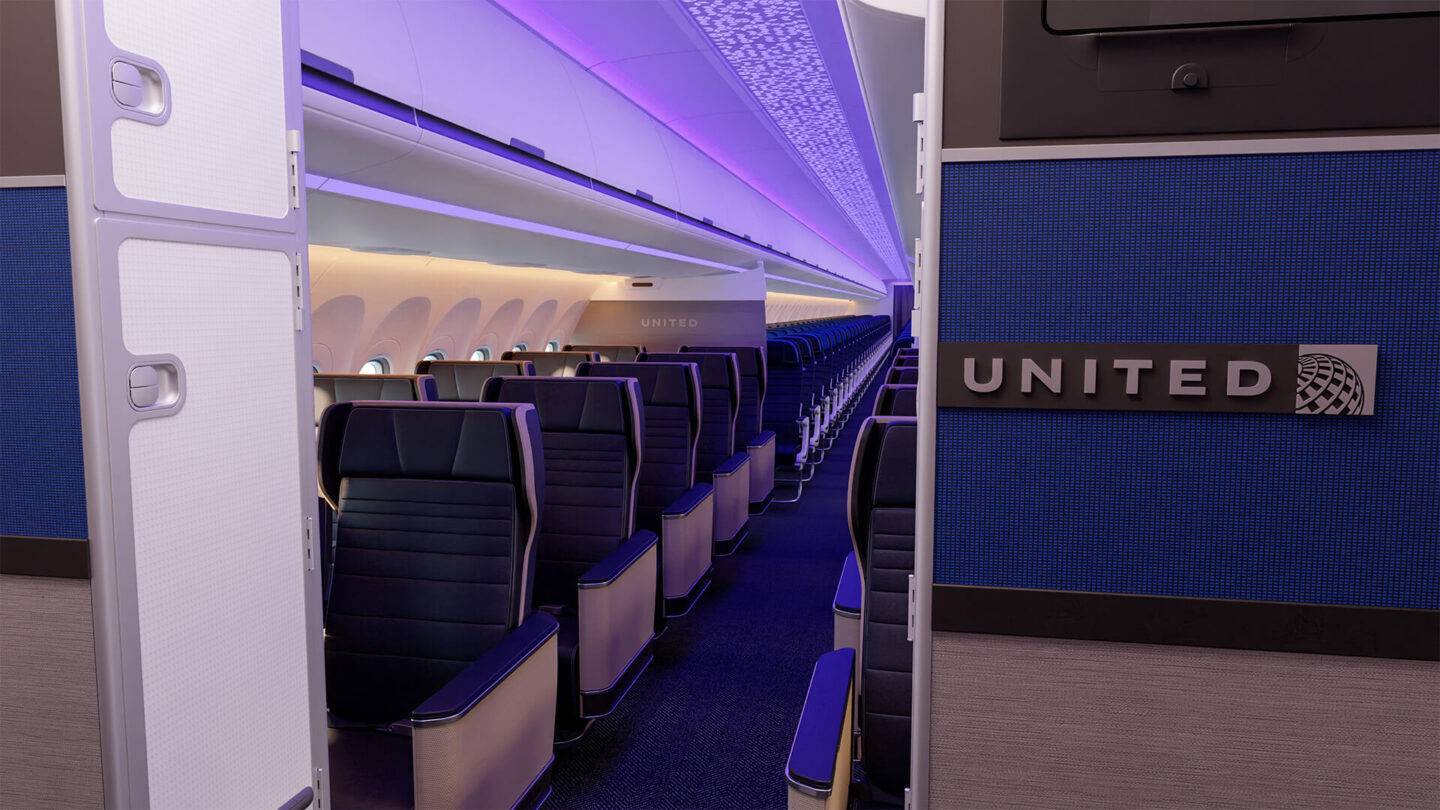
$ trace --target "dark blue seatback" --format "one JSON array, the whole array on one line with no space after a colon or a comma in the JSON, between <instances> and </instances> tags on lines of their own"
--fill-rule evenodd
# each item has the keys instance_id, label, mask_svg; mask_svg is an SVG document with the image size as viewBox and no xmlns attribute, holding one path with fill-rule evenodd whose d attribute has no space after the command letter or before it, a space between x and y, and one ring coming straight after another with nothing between
<instances>
[{"instance_id":1,"label":"dark blue seatback","mask_svg":"<svg viewBox=\"0 0 1440 810\"><path fill-rule=\"evenodd\" d=\"M918 355L897 355L894 359L891 365L892 368L918 368L919 364L919 360Z\"/></svg>"},{"instance_id":2,"label":"dark blue seatback","mask_svg":"<svg viewBox=\"0 0 1440 810\"><path fill-rule=\"evenodd\" d=\"M700 433L702 396L698 370L694 363L626 362L582 363L577 370L577 378L596 376L633 378L638 382L643 408L643 429L637 503L637 522L639 527L659 532L660 513L672 504L692 486L695 480L698 438Z\"/></svg>"},{"instance_id":3,"label":"dark blue seatback","mask_svg":"<svg viewBox=\"0 0 1440 810\"><path fill-rule=\"evenodd\" d=\"M735 453L735 425L738 412L740 384L738 365L732 353L717 353L683 352L679 353L646 353L641 355L641 362L682 362L695 364L699 369L702 392L702 420L697 455L697 470L701 478L708 481L711 474Z\"/></svg>"},{"instance_id":4,"label":"dark blue seatback","mask_svg":"<svg viewBox=\"0 0 1440 810\"><path fill-rule=\"evenodd\" d=\"M751 346L682 346L681 352L722 353L733 353L736 358L741 384L739 409L737 413L734 452L746 451L747 442L763 430L763 417L764 405L767 394L767 375L766 352L764 348Z\"/></svg>"},{"instance_id":5,"label":"dark blue seatback","mask_svg":"<svg viewBox=\"0 0 1440 810\"><path fill-rule=\"evenodd\" d=\"M498 642L531 612L538 506L543 498L538 420L533 408L474 404L361 402L336 404L326 411L320 430L321 477L323 490L337 504L335 569L326 619L327 706L336 716L352 721L384 723L408 717L410 711Z\"/></svg>"},{"instance_id":6,"label":"dark blue seatback","mask_svg":"<svg viewBox=\"0 0 1440 810\"><path fill-rule=\"evenodd\" d=\"M570 352L574 351L591 353L598 356L599 360L603 362L634 362L645 350L644 346L596 344L587 345L579 344L568 344L563 347L563 351Z\"/></svg>"},{"instance_id":7,"label":"dark blue seatback","mask_svg":"<svg viewBox=\"0 0 1440 810\"><path fill-rule=\"evenodd\" d=\"M417 364L417 373L434 376L438 401L453 401L478 402L486 380L495 376L535 376L535 366L528 361L464 361L439 360L435 361L422 361Z\"/></svg>"},{"instance_id":8,"label":"dark blue seatback","mask_svg":"<svg viewBox=\"0 0 1440 810\"><path fill-rule=\"evenodd\" d=\"M777 456L794 456L799 450L800 437L797 420L808 415L811 402L810 396L804 385L802 354L798 342L784 338L767 340L768 389L763 412L763 426L777 434Z\"/></svg>"},{"instance_id":9,"label":"dark blue seatback","mask_svg":"<svg viewBox=\"0 0 1440 810\"><path fill-rule=\"evenodd\" d=\"M634 530L643 420L638 382L629 378L496 377L488 381L482 395L483 402L532 403L538 413L544 455L545 493L537 542L536 605L576 605L576 582L582 574L630 537Z\"/></svg>"},{"instance_id":10,"label":"dark blue seatback","mask_svg":"<svg viewBox=\"0 0 1440 810\"><path fill-rule=\"evenodd\" d=\"M597 353L578 351L558 351L554 352L538 351L507 351L502 353L501 361L527 361L533 364L535 375L545 377L573 377L579 364L583 362L595 362L601 359Z\"/></svg>"},{"instance_id":11,"label":"dark blue seatback","mask_svg":"<svg viewBox=\"0 0 1440 810\"><path fill-rule=\"evenodd\" d=\"M875 416L906 416L913 417L917 415L916 406L917 386L911 385L886 384L881 387L877 395L874 412Z\"/></svg>"},{"instance_id":12,"label":"dark blue seatback","mask_svg":"<svg viewBox=\"0 0 1440 810\"><path fill-rule=\"evenodd\" d=\"M892 367L887 374L885 380L885 384L913 385L918 385L918 378L919 369L915 367L906 368L904 367Z\"/></svg>"},{"instance_id":13,"label":"dark blue seatback","mask_svg":"<svg viewBox=\"0 0 1440 810\"><path fill-rule=\"evenodd\" d=\"M915 480L917 433L914 417L869 417L862 427L855 451L850 487L850 531L865 590L861 649L860 726L864 741L864 771L872 784L893 795L901 795L908 781L909 769L912 645L907 639L908 609L908 578L914 568Z\"/></svg>"}]
</instances>

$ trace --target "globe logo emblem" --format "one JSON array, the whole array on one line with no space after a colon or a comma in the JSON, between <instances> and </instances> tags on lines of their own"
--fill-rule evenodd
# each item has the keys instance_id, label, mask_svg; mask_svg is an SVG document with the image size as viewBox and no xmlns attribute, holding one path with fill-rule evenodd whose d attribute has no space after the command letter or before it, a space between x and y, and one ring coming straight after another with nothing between
<instances>
[{"instance_id":1,"label":"globe logo emblem","mask_svg":"<svg viewBox=\"0 0 1440 810\"><path fill-rule=\"evenodd\" d=\"M1320 353L1299 355L1295 412L1302 414L1355 415L1362 413L1366 396L1361 376L1349 363L1332 355Z\"/></svg>"}]
</instances>

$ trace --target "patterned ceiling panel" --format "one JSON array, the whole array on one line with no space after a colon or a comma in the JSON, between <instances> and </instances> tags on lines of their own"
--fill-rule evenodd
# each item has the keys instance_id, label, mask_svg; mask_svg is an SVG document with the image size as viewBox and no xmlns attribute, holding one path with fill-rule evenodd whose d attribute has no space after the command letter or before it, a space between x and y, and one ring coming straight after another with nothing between
<instances>
[{"instance_id":1,"label":"patterned ceiling panel","mask_svg":"<svg viewBox=\"0 0 1440 810\"><path fill-rule=\"evenodd\" d=\"M883 187L883 177L877 185L868 175L861 152L803 7L803 0L678 0L719 53L882 259L894 270L906 267L897 248L888 200L881 200L875 189Z\"/></svg>"}]
</instances>

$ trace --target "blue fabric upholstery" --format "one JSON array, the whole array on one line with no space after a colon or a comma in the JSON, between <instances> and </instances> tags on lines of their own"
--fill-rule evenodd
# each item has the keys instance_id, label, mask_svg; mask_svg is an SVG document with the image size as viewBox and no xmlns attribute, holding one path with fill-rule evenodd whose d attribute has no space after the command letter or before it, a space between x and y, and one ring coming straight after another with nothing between
<instances>
[{"instance_id":1,"label":"blue fabric upholstery","mask_svg":"<svg viewBox=\"0 0 1440 810\"><path fill-rule=\"evenodd\" d=\"M535 548L533 541L539 501L538 421L532 408L470 404L361 402L335 405L326 412L320 433L322 483L337 505L335 570L326 619L327 701L332 714L349 721L384 723L406 718L419 704L498 643L530 613Z\"/></svg>"},{"instance_id":2,"label":"blue fabric upholstery","mask_svg":"<svg viewBox=\"0 0 1440 810\"><path fill-rule=\"evenodd\" d=\"M888 384L882 386L877 395L874 416L917 416L916 407L917 385L908 385Z\"/></svg>"},{"instance_id":3,"label":"blue fabric upholstery","mask_svg":"<svg viewBox=\"0 0 1440 810\"><path fill-rule=\"evenodd\" d=\"M918 385L919 377L919 369L916 367L904 368L906 367L892 367L885 378L885 384L912 385Z\"/></svg>"},{"instance_id":4,"label":"blue fabric upholstery","mask_svg":"<svg viewBox=\"0 0 1440 810\"><path fill-rule=\"evenodd\" d=\"M646 353L641 355L640 362L693 363L699 368L702 393L702 417L697 455L697 473L702 480L708 480L735 452L735 425L739 404L740 379L738 365L733 354L688 352L684 353Z\"/></svg>"},{"instance_id":5,"label":"blue fabric upholstery","mask_svg":"<svg viewBox=\"0 0 1440 810\"><path fill-rule=\"evenodd\" d=\"M537 605L574 606L577 599L576 582L586 571L629 538L634 528L637 475L640 462L640 438L643 427L638 383L633 379L599 378L496 377L488 381L482 396L485 402L528 402L537 408L544 457L546 489L539 529L536 592ZM562 622L561 637L564 642L565 628Z\"/></svg>"},{"instance_id":6,"label":"blue fabric upholstery","mask_svg":"<svg viewBox=\"0 0 1440 810\"><path fill-rule=\"evenodd\" d=\"M864 740L864 768L871 785L897 797L908 783L912 645L907 639L908 611L908 578L914 567L916 419L897 417L871 417L861 429L852 475L850 499L851 535L864 583L865 595L862 634L860 726Z\"/></svg>"},{"instance_id":7,"label":"blue fabric upholstery","mask_svg":"<svg viewBox=\"0 0 1440 810\"><path fill-rule=\"evenodd\" d=\"M645 350L644 346L599 344L585 345L568 345L563 346L563 351L570 352L586 352L598 355L598 359L603 362L634 362Z\"/></svg>"},{"instance_id":8,"label":"blue fabric upholstery","mask_svg":"<svg viewBox=\"0 0 1440 810\"><path fill-rule=\"evenodd\" d=\"M485 381L494 376L535 376L534 364L527 361L456 361L446 360L430 361L426 360L418 363L416 368L417 374L429 374L435 378L437 392L434 398L439 401L460 401L475 402L479 400Z\"/></svg>"},{"instance_id":9,"label":"blue fabric upholstery","mask_svg":"<svg viewBox=\"0 0 1440 810\"><path fill-rule=\"evenodd\" d=\"M701 391L697 367L692 363L609 362L581 364L577 370L577 378L596 376L634 378L638 383L643 405L643 433L637 501L637 522L640 527L659 532L660 514L684 494L694 483L696 472L696 445L700 428L701 410Z\"/></svg>"},{"instance_id":10,"label":"blue fabric upholstery","mask_svg":"<svg viewBox=\"0 0 1440 810\"><path fill-rule=\"evenodd\" d=\"M767 390L766 350L762 347L746 346L687 346L681 346L681 352L720 353L731 353L735 355L740 376L740 401L735 430L735 452L743 451L752 439L763 430L763 413Z\"/></svg>"}]
</instances>

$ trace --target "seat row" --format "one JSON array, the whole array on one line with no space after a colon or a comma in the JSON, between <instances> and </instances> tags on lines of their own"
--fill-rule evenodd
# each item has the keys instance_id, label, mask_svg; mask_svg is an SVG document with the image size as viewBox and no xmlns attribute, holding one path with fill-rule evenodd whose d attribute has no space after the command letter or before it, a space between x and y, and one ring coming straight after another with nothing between
<instances>
[{"instance_id":1,"label":"seat row","mask_svg":"<svg viewBox=\"0 0 1440 810\"><path fill-rule=\"evenodd\" d=\"M411 375L315 375L325 582L326 670L333 757L367 759L383 748L354 741L376 731L409 735L415 805L510 806L543 800L554 746L576 741L595 719L610 712L651 660L650 646L669 620L690 610L708 585L715 556L733 552L747 532L751 503L764 503L773 484L774 437L761 430L766 357L757 347L688 347L673 353L630 352L631 361L602 361L612 347L584 347L563 352L507 353L501 361L426 361Z\"/></svg>"},{"instance_id":2,"label":"seat row","mask_svg":"<svg viewBox=\"0 0 1440 810\"><path fill-rule=\"evenodd\" d=\"M887 355L891 341L888 316L847 316L771 326L767 330L766 358L769 371L769 392L764 404L764 427L776 435L777 480L790 488L786 497L776 499L783 504L799 501L805 484L809 481Z\"/></svg>"},{"instance_id":3,"label":"seat row","mask_svg":"<svg viewBox=\"0 0 1440 810\"><path fill-rule=\"evenodd\" d=\"M912 650L909 612L914 550L917 423L915 416L915 384L886 384L879 389L874 412L861 427L852 459L847 508L852 551L842 565L832 606L834 647L816 663L786 768L790 807L848 807L851 793L859 793L863 804L903 804L909 774ZM898 369L913 369L914 349L899 349L887 372L887 379Z\"/></svg>"}]
</instances>

